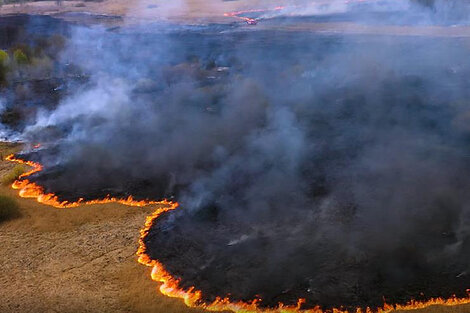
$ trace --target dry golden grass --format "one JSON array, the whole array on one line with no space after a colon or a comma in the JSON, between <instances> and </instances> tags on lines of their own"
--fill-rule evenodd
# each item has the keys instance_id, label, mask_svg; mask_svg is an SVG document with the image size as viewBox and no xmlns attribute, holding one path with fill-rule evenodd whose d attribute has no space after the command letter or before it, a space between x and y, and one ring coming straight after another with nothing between
<instances>
[{"instance_id":1,"label":"dry golden grass","mask_svg":"<svg viewBox=\"0 0 470 313\"><path fill-rule=\"evenodd\" d=\"M157 283L150 280L150 269L137 263L135 255L140 230L146 217L155 208L131 208L114 204L88 206L71 209L54 209L31 200L19 198L16 192L7 186L0 186L0 195L16 198L22 217L0 224L0 312L5 313L48 312L73 313L99 312L108 313L154 313L203 312L185 307L181 300L168 298L157 292ZM470 313L470 305L446 308L436 307L415 311L421 313ZM15 165L8 162L0 162L0 176L9 172ZM17 148L0 144L0 153L12 152Z\"/></svg>"},{"instance_id":2,"label":"dry golden grass","mask_svg":"<svg viewBox=\"0 0 470 313\"><path fill-rule=\"evenodd\" d=\"M27 171L25 166L21 164L17 164L8 172L3 175L1 179L1 183L4 185L11 185L19 176Z\"/></svg>"},{"instance_id":3,"label":"dry golden grass","mask_svg":"<svg viewBox=\"0 0 470 313\"><path fill-rule=\"evenodd\" d=\"M198 312L189 309L179 300L165 297L156 291L157 284L150 279L150 269L137 263L135 255L138 244L139 231L146 218L155 208L134 208L113 204L87 206L71 209L55 209L38 203L31 199L18 198L16 191L7 186L0 186L0 195L14 198L19 205L21 217L0 224L0 313L47 312L76 313L97 312L129 313L164 312ZM0 177L10 172L14 164L4 161L0 163ZM0 143L0 154L7 155L15 150Z\"/></svg>"}]
</instances>

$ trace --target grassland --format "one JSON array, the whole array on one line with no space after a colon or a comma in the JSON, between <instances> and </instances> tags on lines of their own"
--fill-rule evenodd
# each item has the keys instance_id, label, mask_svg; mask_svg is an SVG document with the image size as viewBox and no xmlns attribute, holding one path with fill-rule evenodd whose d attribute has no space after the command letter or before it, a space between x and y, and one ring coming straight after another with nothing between
<instances>
[{"instance_id":1,"label":"grassland","mask_svg":"<svg viewBox=\"0 0 470 313\"><path fill-rule=\"evenodd\" d=\"M21 216L0 223L0 313L47 312L75 313L98 312L128 313L133 312L199 312L187 308L180 300L164 297L156 291L157 284L150 279L150 269L137 263L135 255L140 230L146 218L155 208L132 208L114 204L89 206L67 210L59 210L40 204L33 200L19 198L16 191L5 185L0 185L0 197L8 197L15 200L18 205ZM0 161L0 176L8 175L15 165L9 162ZM6 155L19 148L0 143L0 154Z\"/></svg>"},{"instance_id":2,"label":"grassland","mask_svg":"<svg viewBox=\"0 0 470 313\"><path fill-rule=\"evenodd\" d=\"M19 215L0 224L0 312L5 313L42 312L79 313L93 312L114 313L153 313L202 312L188 308L179 300L165 297L156 291L156 283L150 280L150 269L137 263L135 255L140 230L146 217L155 208L131 208L117 204L96 205L63 210L56 209L40 204L33 200L19 198L16 192L8 186L0 185L0 197L12 198L18 205ZM458 307L434 307L414 312L421 313L470 313L470 305ZM9 162L0 161L0 178L10 174L15 165ZM18 145L0 144L0 154L4 156L19 149Z\"/></svg>"}]
</instances>

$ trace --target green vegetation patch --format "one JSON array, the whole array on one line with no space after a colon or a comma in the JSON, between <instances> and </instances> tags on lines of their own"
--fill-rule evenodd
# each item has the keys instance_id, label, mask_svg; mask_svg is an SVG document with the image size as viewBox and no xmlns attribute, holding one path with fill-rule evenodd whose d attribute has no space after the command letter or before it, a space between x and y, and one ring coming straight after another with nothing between
<instances>
[{"instance_id":1,"label":"green vegetation patch","mask_svg":"<svg viewBox=\"0 0 470 313\"><path fill-rule=\"evenodd\" d=\"M0 223L21 216L19 206L16 201L12 198L7 196L1 196L0 194Z\"/></svg>"},{"instance_id":2,"label":"green vegetation patch","mask_svg":"<svg viewBox=\"0 0 470 313\"><path fill-rule=\"evenodd\" d=\"M7 52L3 50L0 49L0 65L5 65L7 64L9 60L9 56Z\"/></svg>"},{"instance_id":3,"label":"green vegetation patch","mask_svg":"<svg viewBox=\"0 0 470 313\"><path fill-rule=\"evenodd\" d=\"M5 86L7 83L7 74L8 70L9 56L7 52L3 50L0 50L0 87L3 86Z\"/></svg>"},{"instance_id":4,"label":"green vegetation patch","mask_svg":"<svg viewBox=\"0 0 470 313\"><path fill-rule=\"evenodd\" d=\"M20 49L16 49L13 53L14 60L15 60L17 64L22 64L20 65L28 64L29 62L29 60L26 54Z\"/></svg>"}]
</instances>

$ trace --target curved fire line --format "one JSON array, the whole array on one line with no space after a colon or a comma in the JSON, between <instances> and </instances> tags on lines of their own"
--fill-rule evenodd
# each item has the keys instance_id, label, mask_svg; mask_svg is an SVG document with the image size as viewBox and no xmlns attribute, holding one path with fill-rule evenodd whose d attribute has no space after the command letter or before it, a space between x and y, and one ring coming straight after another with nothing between
<instances>
[{"instance_id":1,"label":"curved fire line","mask_svg":"<svg viewBox=\"0 0 470 313\"><path fill-rule=\"evenodd\" d=\"M46 204L58 208L70 208L77 207L81 205L104 204L111 203L117 203L130 206L141 207L152 205L173 205L174 202L166 200L159 201L145 200L137 200L130 196L127 198L120 198L112 197L109 195L102 199L90 200L85 200L82 198L75 202L65 201L61 201L54 193L45 193L44 188L24 178L43 170L43 166L36 162L23 160L15 157L14 155L8 155L5 160L32 167L31 170L19 176L19 177L11 186L14 190L19 190L20 197L27 198L35 198L40 203Z\"/></svg>"},{"instance_id":2,"label":"curved fire line","mask_svg":"<svg viewBox=\"0 0 470 313\"><path fill-rule=\"evenodd\" d=\"M288 7L280 5L273 8L263 9L251 9L229 12L224 13L224 17L228 17L237 18L242 20L251 25L257 25L259 18L250 18L242 15L251 13L255 13L274 12L283 10ZM376 2L379 0L346 0L342 2L347 5L355 3L368 3ZM320 5L327 5L332 3L328 0L326 1L318 1L313 4ZM291 8L300 8L300 6L294 6L288 6Z\"/></svg>"},{"instance_id":3,"label":"curved fire line","mask_svg":"<svg viewBox=\"0 0 470 313\"><path fill-rule=\"evenodd\" d=\"M249 302L234 301L227 297L217 297L213 303L203 303L202 298L202 292L193 286L185 290L180 285L181 280L167 271L164 265L157 260L151 259L147 253L147 248L145 244L145 239L154 223L162 214L178 209L179 203L166 200L159 201L145 200L136 200L131 196L125 199L121 199L108 196L102 199L88 200L81 199L76 202L62 201L53 193L45 194L44 188L24 178L44 170L40 163L20 159L11 154L4 158L8 161L26 165L33 168L29 171L23 174L12 184L12 188L19 191L19 196L25 198L35 198L38 202L58 208L71 208L85 205L115 203L138 207L153 205L160 205L165 206L158 209L146 218L145 225L140 231L139 246L136 253L139 263L152 268L151 275L152 280L161 283L159 290L165 296L182 299L188 307L203 309L209 311L228 311L244 313L368 313L387 313L397 310L408 311L427 308L434 305L451 306L470 304L470 289L466 289L468 296L464 298L453 297L448 299L440 298L432 298L426 301L417 301L411 300L408 304L402 305L398 304L394 305L384 303L384 307L374 310L369 308L365 309L358 308L354 311L336 309L324 311L318 306L311 309L301 309L305 303L305 299L298 299L296 306L290 306L279 303L277 308L266 308L261 306L262 298L256 298Z\"/></svg>"}]
</instances>

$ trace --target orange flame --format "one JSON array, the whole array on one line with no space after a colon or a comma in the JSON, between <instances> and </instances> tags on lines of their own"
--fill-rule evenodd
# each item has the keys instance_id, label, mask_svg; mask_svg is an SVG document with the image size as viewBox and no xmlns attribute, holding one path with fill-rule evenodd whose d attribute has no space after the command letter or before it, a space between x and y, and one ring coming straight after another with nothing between
<instances>
[{"instance_id":1,"label":"orange flame","mask_svg":"<svg viewBox=\"0 0 470 313\"><path fill-rule=\"evenodd\" d=\"M272 11L278 11L284 9L284 6L278 6L271 9L256 9L237 11L224 13L224 17L229 17L238 18L247 22L256 23L258 19L241 16L239 15L250 13L256 13Z\"/></svg>"},{"instance_id":2,"label":"orange flame","mask_svg":"<svg viewBox=\"0 0 470 313\"><path fill-rule=\"evenodd\" d=\"M240 16L249 13L258 13L267 12L280 11L286 9L286 6L276 6L276 7L264 9L250 9L230 12L224 13L224 17L229 17L238 18L248 22L257 22L258 19ZM349 4L369 2L373 3L379 0L343 0L344 4ZM315 5L325 5L332 4L330 0L319 1L319 0L315 2ZM291 5L287 8L293 9L299 9L303 7L301 6L295 5Z\"/></svg>"},{"instance_id":3,"label":"orange flame","mask_svg":"<svg viewBox=\"0 0 470 313\"><path fill-rule=\"evenodd\" d=\"M174 210L178 207L178 203L173 203L169 207L157 210L151 215L147 217L144 228L140 232L139 247L137 253L139 263L147 266L152 267L151 278L155 281L161 283L159 290L165 296L182 299L188 307L199 308L211 311L228 311L244 313L322 313L330 312L333 313L387 313L397 310L409 311L413 310L426 308L433 305L452 306L466 304L470 304L470 289L467 290L468 297L464 298L453 297L449 299L437 298L433 298L425 302L415 301L411 301L405 305L394 305L386 304L381 308L374 310L369 308L365 309L358 308L354 311L350 311L341 309L333 309L329 311L324 311L318 306L311 309L302 309L302 305L306 303L305 299L299 299L296 306L290 306L279 303L277 308L265 308L260 306L262 299L258 298L248 302L234 301L227 297L217 297L215 301L211 303L204 303L202 300L202 292L193 286L185 290L180 287L180 279L176 278L165 269L164 265L157 260L152 260L146 253L147 249L144 241L149 231L153 224L163 213Z\"/></svg>"},{"instance_id":4,"label":"orange flame","mask_svg":"<svg viewBox=\"0 0 470 313\"><path fill-rule=\"evenodd\" d=\"M81 205L104 204L111 203L117 203L130 206L141 207L152 205L168 205L173 202L166 200L161 201L141 200L137 200L130 196L124 199L109 196L109 195L102 199L90 200L86 201L82 198L75 202L65 201L60 201L58 197L54 194L44 192L44 188L24 178L43 170L43 166L41 164L31 161L27 161L17 158L13 155L8 155L5 160L27 165L33 168L31 170L19 176L19 178L12 184L12 188L19 191L20 197L27 198L35 198L38 202L52 206L56 208L70 208L77 207Z\"/></svg>"},{"instance_id":5,"label":"orange flame","mask_svg":"<svg viewBox=\"0 0 470 313\"><path fill-rule=\"evenodd\" d=\"M211 303L205 303L202 296L202 292L195 287L191 287L185 290L180 285L180 279L170 274L158 260L152 260L147 253L147 248L144 241L154 222L164 213L177 209L180 204L166 200L160 201L140 200L134 200L131 196L125 199L120 199L108 196L103 199L85 201L81 199L76 202L60 201L55 194L44 194L44 188L23 178L43 170L43 166L35 162L18 159L13 155L8 155L5 160L31 166L31 170L23 174L13 183L12 188L17 189L21 197L30 198L35 198L38 202L50 205L57 208L68 208L91 204L118 203L131 206L143 207L149 205L159 205L163 206L146 218L144 228L140 230L139 246L136 253L139 263L152 267L151 278L161 284L159 290L165 296L182 299L188 307L200 308L210 311L228 311L244 313L330 313L387 313L397 310L408 311L425 308L436 305L451 306L470 304L470 289L467 289L467 297L463 298L453 297L449 299L435 298L423 302L411 300L407 305L394 305L386 304L375 311L369 308L365 309L358 308L354 311L339 309L333 309L329 311L324 311L318 306L311 309L302 309L306 299L299 299L294 307L280 303L277 308L267 308L259 306L263 299L257 298L251 301L234 301L227 297L218 297Z\"/></svg>"}]
</instances>

